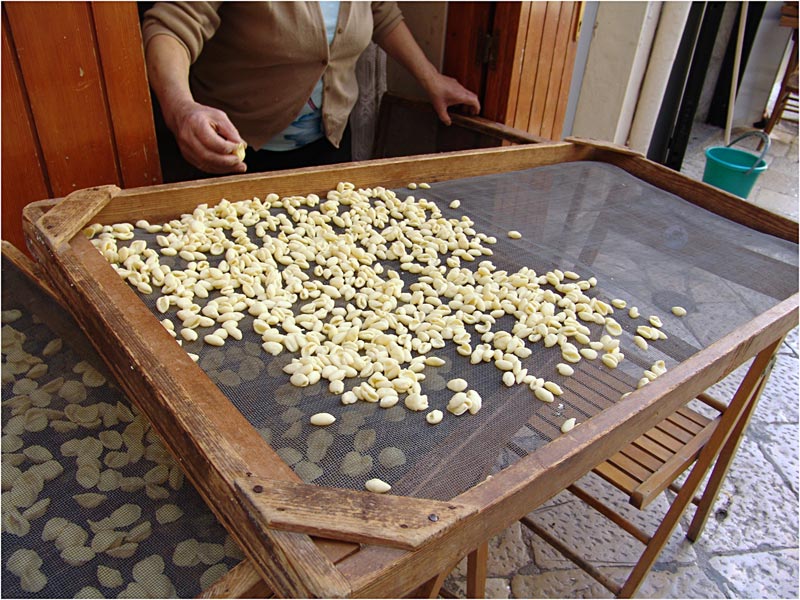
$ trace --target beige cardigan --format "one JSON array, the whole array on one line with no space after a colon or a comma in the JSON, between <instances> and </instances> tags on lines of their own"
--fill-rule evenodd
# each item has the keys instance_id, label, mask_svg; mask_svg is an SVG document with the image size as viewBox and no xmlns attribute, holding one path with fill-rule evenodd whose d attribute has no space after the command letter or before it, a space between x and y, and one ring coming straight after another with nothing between
<instances>
[{"instance_id":1,"label":"beige cardigan","mask_svg":"<svg viewBox=\"0 0 800 600\"><path fill-rule=\"evenodd\" d=\"M326 136L337 148L358 95L354 64L372 39L378 42L403 19L395 2L341 2L336 33L332 43L328 45L321 11L317 2L160 2L146 12L142 27L145 46L157 35L170 35L184 46L191 61L190 86L196 102L224 110L249 146L258 148L286 128L299 113L321 76L324 84L323 127Z\"/></svg>"}]
</instances>

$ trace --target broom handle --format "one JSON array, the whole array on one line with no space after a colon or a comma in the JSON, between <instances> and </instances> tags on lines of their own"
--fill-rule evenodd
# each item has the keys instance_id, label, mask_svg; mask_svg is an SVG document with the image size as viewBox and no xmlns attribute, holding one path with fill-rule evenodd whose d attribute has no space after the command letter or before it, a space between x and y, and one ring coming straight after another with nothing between
<instances>
[{"instance_id":1,"label":"broom handle","mask_svg":"<svg viewBox=\"0 0 800 600\"><path fill-rule=\"evenodd\" d=\"M736 49L734 58L733 73L731 84L728 109L724 139L725 145L729 145L734 112L735 100L737 92L739 71L745 30L748 1L745 0L741 5L739 25Z\"/></svg>"}]
</instances>

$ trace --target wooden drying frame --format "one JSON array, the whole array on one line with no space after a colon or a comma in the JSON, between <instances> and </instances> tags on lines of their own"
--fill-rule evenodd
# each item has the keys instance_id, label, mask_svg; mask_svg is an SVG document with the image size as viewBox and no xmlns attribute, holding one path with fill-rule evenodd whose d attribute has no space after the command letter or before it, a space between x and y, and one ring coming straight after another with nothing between
<instances>
[{"instance_id":1,"label":"wooden drying frame","mask_svg":"<svg viewBox=\"0 0 800 600\"><path fill-rule=\"evenodd\" d=\"M24 224L30 248L124 388L149 419L203 497L249 558L210 591L211 595L256 593L300 597L399 597L409 593L576 480L678 408L786 334L798 321L797 293L676 366L666 374L504 470L447 502L325 488L301 483L230 402L164 330L156 318L80 232L87 224L138 220L164 221L223 197L234 201L273 192L283 195L327 191L343 180L362 186L403 187L411 180L433 182L523 169L569 161L594 160L612 164L649 183L732 220L777 237L797 242L797 224L707 185L690 180L627 149L588 140L571 139L565 142L372 161L123 190L111 186L79 191L58 202L36 203L25 208Z\"/></svg>"}]
</instances>

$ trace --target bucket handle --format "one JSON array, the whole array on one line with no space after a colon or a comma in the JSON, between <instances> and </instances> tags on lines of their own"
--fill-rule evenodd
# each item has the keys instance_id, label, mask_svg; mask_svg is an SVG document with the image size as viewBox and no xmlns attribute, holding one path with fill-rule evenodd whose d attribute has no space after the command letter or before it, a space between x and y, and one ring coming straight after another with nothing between
<instances>
[{"instance_id":1,"label":"bucket handle","mask_svg":"<svg viewBox=\"0 0 800 600\"><path fill-rule=\"evenodd\" d=\"M757 160L753 164L753 166L743 175L749 175L764 158L769 150L771 142L769 135L768 135L762 131L754 130L755 131L750 131L743 134L731 141L726 147L730 147L737 142L745 138L752 136L756 136L760 138L765 145L763 150Z\"/></svg>"}]
</instances>

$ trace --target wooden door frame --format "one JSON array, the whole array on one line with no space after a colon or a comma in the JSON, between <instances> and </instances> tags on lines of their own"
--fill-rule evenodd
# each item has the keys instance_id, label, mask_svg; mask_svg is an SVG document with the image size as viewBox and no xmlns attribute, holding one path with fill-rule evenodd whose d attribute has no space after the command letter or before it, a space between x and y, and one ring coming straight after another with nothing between
<instances>
[{"instance_id":1,"label":"wooden door frame","mask_svg":"<svg viewBox=\"0 0 800 600\"><path fill-rule=\"evenodd\" d=\"M499 2L448 2L446 37L442 72L457 79L466 87L477 94L481 100L481 117L504 124L507 108L507 98L503 91L509 89L512 79L515 51L522 11L528 8L527 3L503 1ZM489 63L479 62L476 56L485 50ZM490 48L485 47L487 37L500 42Z\"/></svg>"},{"instance_id":2,"label":"wooden door frame","mask_svg":"<svg viewBox=\"0 0 800 600\"><path fill-rule=\"evenodd\" d=\"M478 2L449 2L443 68L443 72L454 77L478 95L481 101L481 116L493 121L510 125L516 110L516 104L520 83L519 72L526 53L524 42L527 35L532 8L532 2L512 2L503 1L494 3ZM551 90L545 90L540 102L548 101L547 111L551 125L547 130L555 129L565 120L573 70L570 64L568 77L562 76L556 95L564 98L557 102ZM576 2L569 20L570 51L563 57L564 64L570 61L574 63L584 3ZM560 130L551 132L551 137L560 137ZM565 32L560 30L559 39L563 44ZM491 47L485 48L486 39L490 39ZM475 55L483 55L484 61L479 61ZM550 72L542 77L551 78ZM538 129L529 133L539 134Z\"/></svg>"}]
</instances>

